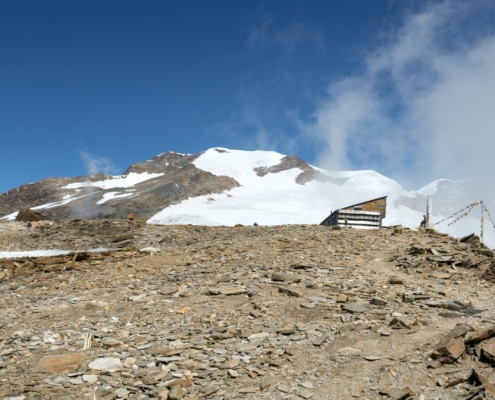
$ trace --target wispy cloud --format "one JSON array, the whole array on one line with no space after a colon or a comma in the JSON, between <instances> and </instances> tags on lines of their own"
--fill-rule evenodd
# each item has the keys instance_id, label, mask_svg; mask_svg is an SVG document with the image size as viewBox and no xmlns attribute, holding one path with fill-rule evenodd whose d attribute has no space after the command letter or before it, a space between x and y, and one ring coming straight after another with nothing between
<instances>
[{"instance_id":1,"label":"wispy cloud","mask_svg":"<svg viewBox=\"0 0 495 400\"><path fill-rule=\"evenodd\" d=\"M309 134L326 144L319 158L320 164L332 168L372 168L415 186L438 178L469 179L478 178L493 185L495 181L490 169L495 140L495 36L493 23L478 24L480 13L495 15L495 4L481 1L447 1L431 4L418 13L407 16L399 29L389 33L387 39L363 59L363 73L330 84L327 97L321 101L313 115L313 121L305 127Z\"/></svg>"},{"instance_id":2,"label":"wispy cloud","mask_svg":"<svg viewBox=\"0 0 495 400\"><path fill-rule=\"evenodd\" d=\"M91 175L94 174L110 174L114 173L117 169L110 159L103 157L94 156L84 151L79 151L79 154L84 163L86 170L87 174Z\"/></svg>"}]
</instances>

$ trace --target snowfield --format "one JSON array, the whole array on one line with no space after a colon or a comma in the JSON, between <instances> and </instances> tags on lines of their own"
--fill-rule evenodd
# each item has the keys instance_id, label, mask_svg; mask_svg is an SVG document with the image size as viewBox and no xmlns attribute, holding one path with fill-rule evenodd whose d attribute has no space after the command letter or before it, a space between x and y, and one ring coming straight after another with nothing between
<instances>
[{"instance_id":1,"label":"snowfield","mask_svg":"<svg viewBox=\"0 0 495 400\"><path fill-rule=\"evenodd\" d=\"M415 198L417 194L405 190L395 181L371 170L359 171L329 171L314 167L318 171L332 178L348 178L344 184L313 181L302 185L296 184L295 179L303 171L296 169L268 174L262 177L257 176L254 167L268 167L279 164L284 155L270 151L243 151L220 148L223 152L209 149L193 162L197 168L219 175L231 176L242 186L225 193L191 198L176 205L169 206L149 219L147 223L158 224L187 224L232 226L236 224L251 225L256 222L260 225L299 224L319 224L333 210L387 195L387 215L383 222L384 225L401 225L413 228L418 227L424 213L399 204L399 197ZM471 232L480 233L479 219L473 216L462 220L448 228L447 222L436 226L437 230L459 237ZM495 230L489 225L485 230L485 243L495 248ZM439 180L428 185L416 192L424 195L434 194ZM443 217L434 218L432 222L440 221Z\"/></svg>"}]
</instances>

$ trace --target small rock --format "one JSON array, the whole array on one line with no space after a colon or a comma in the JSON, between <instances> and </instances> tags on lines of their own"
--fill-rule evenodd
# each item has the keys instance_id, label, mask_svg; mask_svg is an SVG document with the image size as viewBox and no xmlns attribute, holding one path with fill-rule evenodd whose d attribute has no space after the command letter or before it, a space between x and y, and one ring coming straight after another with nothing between
<instances>
[{"instance_id":1,"label":"small rock","mask_svg":"<svg viewBox=\"0 0 495 400\"><path fill-rule=\"evenodd\" d=\"M181 385L174 385L168 393L168 399L173 400L180 400L185 397L188 393Z\"/></svg>"},{"instance_id":2,"label":"small rock","mask_svg":"<svg viewBox=\"0 0 495 400\"><path fill-rule=\"evenodd\" d=\"M353 314L358 313L363 313L367 311L367 309L360 305L356 303L348 303L341 306L344 310Z\"/></svg>"},{"instance_id":3,"label":"small rock","mask_svg":"<svg viewBox=\"0 0 495 400\"><path fill-rule=\"evenodd\" d=\"M129 394L129 391L125 388L120 388L116 390L115 389L114 394L119 398L121 398Z\"/></svg>"},{"instance_id":4,"label":"small rock","mask_svg":"<svg viewBox=\"0 0 495 400\"><path fill-rule=\"evenodd\" d=\"M427 305L431 307L435 307L447 309L456 311L461 309L465 307L464 306L461 302L453 300L431 300L426 302L426 306Z\"/></svg>"},{"instance_id":5,"label":"small rock","mask_svg":"<svg viewBox=\"0 0 495 400\"><path fill-rule=\"evenodd\" d=\"M230 369L228 371L229 376L233 378L236 378L240 376L238 372L234 370Z\"/></svg>"},{"instance_id":6,"label":"small rock","mask_svg":"<svg viewBox=\"0 0 495 400\"><path fill-rule=\"evenodd\" d=\"M122 368L122 364L119 358L107 357L105 358L100 358L95 360L88 365L88 368L96 370L105 370L112 369L117 368L115 369L120 369Z\"/></svg>"},{"instance_id":7,"label":"small rock","mask_svg":"<svg viewBox=\"0 0 495 400\"><path fill-rule=\"evenodd\" d=\"M388 301L383 299L379 297L374 297L370 302L371 304L380 305L384 305L388 304Z\"/></svg>"},{"instance_id":8,"label":"small rock","mask_svg":"<svg viewBox=\"0 0 495 400\"><path fill-rule=\"evenodd\" d=\"M304 295L302 292L292 289L288 288L284 288L280 287L279 290L280 293L286 294L290 296L299 297L304 297Z\"/></svg>"},{"instance_id":9,"label":"small rock","mask_svg":"<svg viewBox=\"0 0 495 400\"><path fill-rule=\"evenodd\" d=\"M296 283L301 282L301 277L297 275L288 274L280 273L273 273L271 279L274 281L294 282Z\"/></svg>"},{"instance_id":10,"label":"small rock","mask_svg":"<svg viewBox=\"0 0 495 400\"><path fill-rule=\"evenodd\" d=\"M88 383L92 384L96 383L98 379L98 375L83 375L82 378L83 381Z\"/></svg>"},{"instance_id":11,"label":"small rock","mask_svg":"<svg viewBox=\"0 0 495 400\"><path fill-rule=\"evenodd\" d=\"M158 252L162 251L158 248L152 247L146 247L141 249L140 248L139 252L144 253L152 253Z\"/></svg>"},{"instance_id":12,"label":"small rock","mask_svg":"<svg viewBox=\"0 0 495 400\"><path fill-rule=\"evenodd\" d=\"M341 293L340 293L337 298L337 303L346 303L348 299L348 298L345 294Z\"/></svg>"},{"instance_id":13,"label":"small rock","mask_svg":"<svg viewBox=\"0 0 495 400\"><path fill-rule=\"evenodd\" d=\"M368 361L376 361L381 359L381 357L377 356L372 355L368 356L365 356L364 359Z\"/></svg>"},{"instance_id":14,"label":"small rock","mask_svg":"<svg viewBox=\"0 0 495 400\"><path fill-rule=\"evenodd\" d=\"M284 384L280 384L275 388L279 391L285 393L289 393L290 389L288 385Z\"/></svg>"},{"instance_id":15,"label":"small rock","mask_svg":"<svg viewBox=\"0 0 495 400\"><path fill-rule=\"evenodd\" d=\"M454 338L452 337L446 337L435 347L435 351L441 354L442 356L447 357L453 360L457 360L462 354L465 350L464 339L461 337Z\"/></svg>"}]
</instances>

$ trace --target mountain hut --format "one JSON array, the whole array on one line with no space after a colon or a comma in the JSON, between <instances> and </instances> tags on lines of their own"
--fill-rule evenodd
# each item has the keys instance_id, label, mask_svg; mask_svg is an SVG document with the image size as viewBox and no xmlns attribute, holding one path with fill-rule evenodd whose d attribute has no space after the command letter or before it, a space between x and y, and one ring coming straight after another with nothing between
<instances>
[{"instance_id":1,"label":"mountain hut","mask_svg":"<svg viewBox=\"0 0 495 400\"><path fill-rule=\"evenodd\" d=\"M382 197L355 204L333 211L326 219L322 221L320 225L333 226L346 226L346 218L347 220L347 226L366 229L375 229L381 226L382 219L386 217L386 202L387 196Z\"/></svg>"}]
</instances>

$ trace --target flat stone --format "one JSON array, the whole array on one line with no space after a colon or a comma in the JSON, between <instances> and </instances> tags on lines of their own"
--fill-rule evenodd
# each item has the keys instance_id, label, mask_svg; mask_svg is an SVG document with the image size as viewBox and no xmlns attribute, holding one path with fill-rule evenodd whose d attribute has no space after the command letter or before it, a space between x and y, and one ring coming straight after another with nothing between
<instances>
[{"instance_id":1,"label":"flat stone","mask_svg":"<svg viewBox=\"0 0 495 400\"><path fill-rule=\"evenodd\" d=\"M315 394L306 390L300 390L297 395L304 399L311 399L314 395Z\"/></svg>"},{"instance_id":2,"label":"flat stone","mask_svg":"<svg viewBox=\"0 0 495 400\"><path fill-rule=\"evenodd\" d=\"M222 289L221 288L220 293L226 296L239 295L247 294L248 292L248 290L243 288L231 288L227 289Z\"/></svg>"},{"instance_id":3,"label":"flat stone","mask_svg":"<svg viewBox=\"0 0 495 400\"><path fill-rule=\"evenodd\" d=\"M299 297L304 297L304 294L300 291L288 288L284 288L280 287L279 290L280 293L286 294L290 296Z\"/></svg>"},{"instance_id":4,"label":"flat stone","mask_svg":"<svg viewBox=\"0 0 495 400\"><path fill-rule=\"evenodd\" d=\"M219 390L219 387L218 387L214 385L208 385L208 386L201 388L201 392L203 393L205 397L209 396L215 393Z\"/></svg>"},{"instance_id":5,"label":"flat stone","mask_svg":"<svg viewBox=\"0 0 495 400\"><path fill-rule=\"evenodd\" d=\"M113 338L107 337L106 337L101 340L101 343L107 346L113 347L115 346L119 346L121 343L121 341Z\"/></svg>"},{"instance_id":6,"label":"flat stone","mask_svg":"<svg viewBox=\"0 0 495 400\"><path fill-rule=\"evenodd\" d=\"M302 303L299 305L303 308L310 309L315 307L318 303L314 302L316 303Z\"/></svg>"},{"instance_id":7,"label":"flat stone","mask_svg":"<svg viewBox=\"0 0 495 400\"><path fill-rule=\"evenodd\" d=\"M141 249L140 248L139 252L144 253L151 253L160 252L161 250L161 249L153 247L146 247Z\"/></svg>"},{"instance_id":8,"label":"flat stone","mask_svg":"<svg viewBox=\"0 0 495 400\"><path fill-rule=\"evenodd\" d=\"M88 364L88 368L96 370L120 369L122 368L122 364L119 358L107 357L103 358L99 358Z\"/></svg>"},{"instance_id":9,"label":"flat stone","mask_svg":"<svg viewBox=\"0 0 495 400\"><path fill-rule=\"evenodd\" d=\"M481 347L481 351L484 357L493 362L495 361L495 344L483 344Z\"/></svg>"},{"instance_id":10,"label":"flat stone","mask_svg":"<svg viewBox=\"0 0 495 400\"><path fill-rule=\"evenodd\" d=\"M98 375L86 375L86 374L82 376L82 380L85 382L92 384L96 383L98 380Z\"/></svg>"},{"instance_id":11,"label":"flat stone","mask_svg":"<svg viewBox=\"0 0 495 400\"><path fill-rule=\"evenodd\" d=\"M431 307L435 307L447 309L456 311L461 309L465 306L463 304L457 301L453 300L430 300L426 302L426 306L427 305Z\"/></svg>"},{"instance_id":12,"label":"flat stone","mask_svg":"<svg viewBox=\"0 0 495 400\"><path fill-rule=\"evenodd\" d=\"M175 286L166 286L162 287L157 291L161 294L165 296L173 294L176 292L177 292L178 288Z\"/></svg>"},{"instance_id":13,"label":"flat stone","mask_svg":"<svg viewBox=\"0 0 495 400\"><path fill-rule=\"evenodd\" d=\"M374 297L370 302L371 304L378 305L384 305L388 304L388 301L383 299L379 297Z\"/></svg>"},{"instance_id":14,"label":"flat stone","mask_svg":"<svg viewBox=\"0 0 495 400\"><path fill-rule=\"evenodd\" d=\"M54 355L44 356L33 368L34 372L50 373L65 372L73 372L77 370L81 363L88 357L83 353L68 353L66 354L58 355Z\"/></svg>"},{"instance_id":15,"label":"flat stone","mask_svg":"<svg viewBox=\"0 0 495 400\"><path fill-rule=\"evenodd\" d=\"M464 339L461 337L454 338L452 337L446 337L435 347L435 351L441 354L442 356L447 357L453 360L457 360L461 356L465 350Z\"/></svg>"},{"instance_id":16,"label":"flat stone","mask_svg":"<svg viewBox=\"0 0 495 400\"><path fill-rule=\"evenodd\" d=\"M116 390L115 389L114 394L119 398L121 398L128 395L130 392L125 388L120 388Z\"/></svg>"},{"instance_id":17,"label":"flat stone","mask_svg":"<svg viewBox=\"0 0 495 400\"><path fill-rule=\"evenodd\" d=\"M274 281L294 282L296 283L301 282L301 277L297 275L281 273L273 273L271 279Z\"/></svg>"},{"instance_id":18,"label":"flat stone","mask_svg":"<svg viewBox=\"0 0 495 400\"><path fill-rule=\"evenodd\" d=\"M144 350L149 354L152 355L168 355L169 352L174 349L167 346L163 346L165 347L150 347Z\"/></svg>"},{"instance_id":19,"label":"flat stone","mask_svg":"<svg viewBox=\"0 0 495 400\"><path fill-rule=\"evenodd\" d=\"M495 336L495 327L493 327L486 330L481 331L473 333L473 334L465 339L465 344L469 344L485 340Z\"/></svg>"},{"instance_id":20,"label":"flat stone","mask_svg":"<svg viewBox=\"0 0 495 400\"><path fill-rule=\"evenodd\" d=\"M312 344L315 346L320 346L325 342L328 337L328 332L326 332L316 338L313 342Z\"/></svg>"},{"instance_id":21,"label":"flat stone","mask_svg":"<svg viewBox=\"0 0 495 400\"><path fill-rule=\"evenodd\" d=\"M361 350L359 349L349 347L345 347L338 350L339 354L346 356L347 355L357 355L361 354Z\"/></svg>"},{"instance_id":22,"label":"flat stone","mask_svg":"<svg viewBox=\"0 0 495 400\"><path fill-rule=\"evenodd\" d=\"M168 394L168 399L173 400L180 400L185 397L188 393L181 385L174 385L170 390Z\"/></svg>"},{"instance_id":23,"label":"flat stone","mask_svg":"<svg viewBox=\"0 0 495 400\"><path fill-rule=\"evenodd\" d=\"M290 389L288 385L284 384L280 384L275 388L279 391L285 393L289 393Z\"/></svg>"},{"instance_id":24,"label":"flat stone","mask_svg":"<svg viewBox=\"0 0 495 400\"><path fill-rule=\"evenodd\" d=\"M236 378L240 376L238 372L235 370L229 369L228 372L229 376L233 378Z\"/></svg>"},{"instance_id":25,"label":"flat stone","mask_svg":"<svg viewBox=\"0 0 495 400\"><path fill-rule=\"evenodd\" d=\"M355 313L363 313L367 311L368 310L364 307L356 303L348 303L341 306L343 310L354 314Z\"/></svg>"},{"instance_id":26,"label":"flat stone","mask_svg":"<svg viewBox=\"0 0 495 400\"><path fill-rule=\"evenodd\" d=\"M259 392L259 388L254 386L250 386L248 387L239 388L238 393L241 394L258 393Z\"/></svg>"},{"instance_id":27,"label":"flat stone","mask_svg":"<svg viewBox=\"0 0 495 400\"><path fill-rule=\"evenodd\" d=\"M414 393L411 389L407 388L403 388L405 389L401 389L397 390L390 394L390 398L394 400L405 400L409 397L414 395Z\"/></svg>"},{"instance_id":28,"label":"flat stone","mask_svg":"<svg viewBox=\"0 0 495 400\"><path fill-rule=\"evenodd\" d=\"M270 336L270 333L266 332L259 332L261 333L256 333L251 335L246 338L251 341L252 340L260 338L264 338Z\"/></svg>"},{"instance_id":29,"label":"flat stone","mask_svg":"<svg viewBox=\"0 0 495 400\"><path fill-rule=\"evenodd\" d=\"M381 359L381 357L377 356L372 355L368 356L365 356L364 359L368 361L376 361Z\"/></svg>"}]
</instances>

